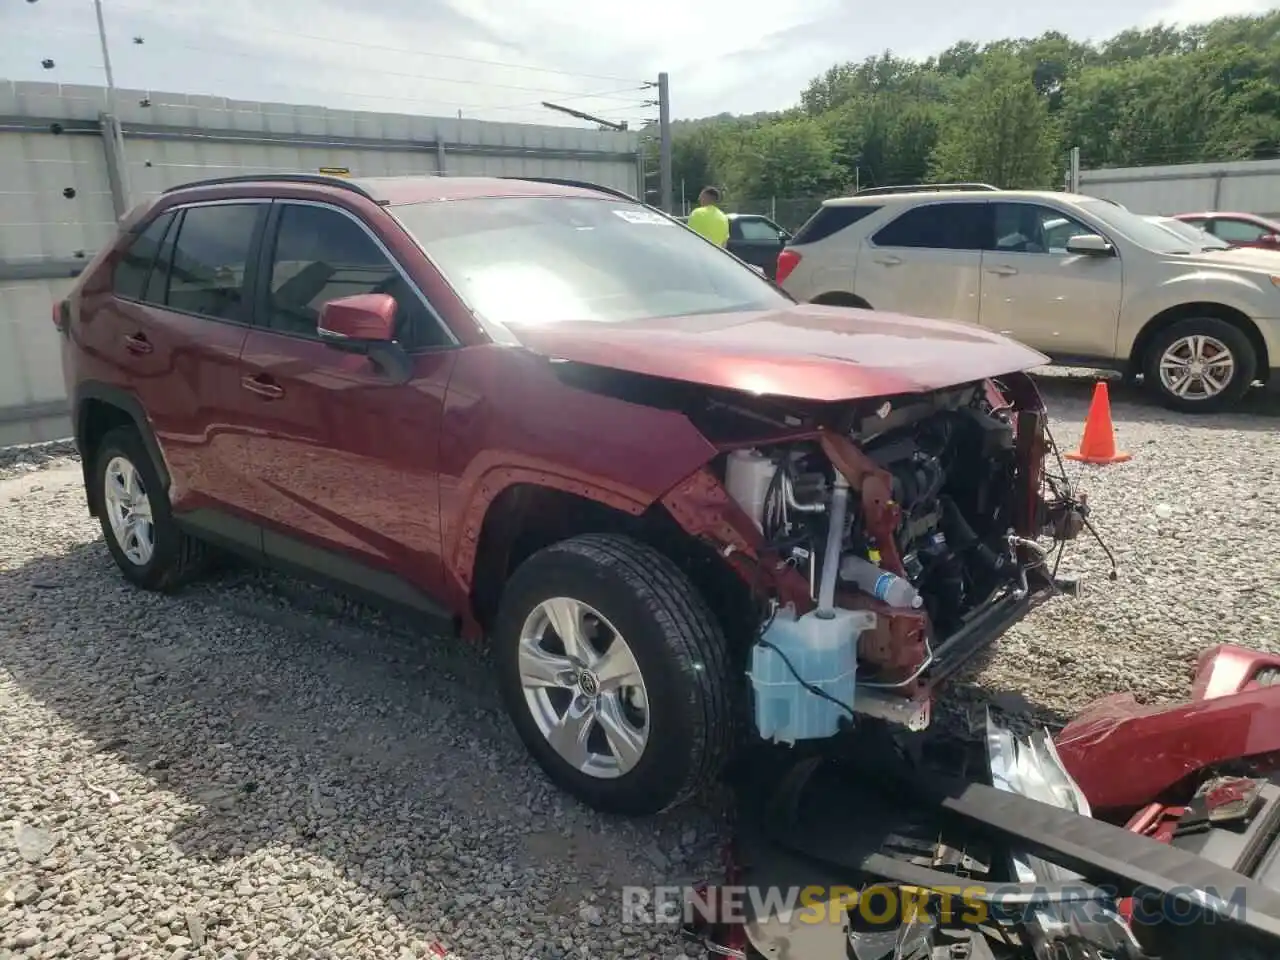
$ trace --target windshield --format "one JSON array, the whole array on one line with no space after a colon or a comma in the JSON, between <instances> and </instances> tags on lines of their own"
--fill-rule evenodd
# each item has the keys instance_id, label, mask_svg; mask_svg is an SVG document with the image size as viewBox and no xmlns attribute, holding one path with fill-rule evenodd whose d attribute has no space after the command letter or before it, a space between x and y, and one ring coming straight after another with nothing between
<instances>
[{"instance_id":1,"label":"windshield","mask_svg":"<svg viewBox=\"0 0 1280 960\"><path fill-rule=\"evenodd\" d=\"M1101 199L1091 198L1079 202L1079 208L1138 245L1151 251L1163 254L1190 254L1195 245L1183 237L1171 233L1162 226L1151 222L1141 216Z\"/></svg>"},{"instance_id":2,"label":"windshield","mask_svg":"<svg viewBox=\"0 0 1280 960\"><path fill-rule=\"evenodd\" d=\"M737 258L707 243L692 231L639 204L621 200L554 197L512 197L429 202L394 207L394 214L415 238L465 302L481 317L503 324L549 323L572 320L616 322L695 314L780 309L794 302Z\"/></svg>"},{"instance_id":3,"label":"windshield","mask_svg":"<svg viewBox=\"0 0 1280 960\"><path fill-rule=\"evenodd\" d=\"M1194 244L1201 250L1213 250L1230 249L1230 245L1224 241L1191 224L1186 223L1175 218L1158 217L1149 219L1153 222L1162 227Z\"/></svg>"}]
</instances>

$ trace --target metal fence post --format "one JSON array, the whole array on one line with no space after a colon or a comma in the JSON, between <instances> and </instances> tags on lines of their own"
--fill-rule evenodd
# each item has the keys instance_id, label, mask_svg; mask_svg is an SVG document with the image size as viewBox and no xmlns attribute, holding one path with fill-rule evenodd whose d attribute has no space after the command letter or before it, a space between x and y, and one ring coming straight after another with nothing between
<instances>
[{"instance_id":1,"label":"metal fence post","mask_svg":"<svg viewBox=\"0 0 1280 960\"><path fill-rule=\"evenodd\" d=\"M129 179L123 131L118 115L119 110L101 0L94 0L95 13L105 75L109 115L99 115L107 151L108 175L112 177L111 186L113 200L118 220L129 208L131 203ZM116 171L111 174L113 163Z\"/></svg>"},{"instance_id":2,"label":"metal fence post","mask_svg":"<svg viewBox=\"0 0 1280 960\"><path fill-rule=\"evenodd\" d=\"M123 137L119 119L109 113L101 113L98 118L103 140L107 175L113 206L117 220L123 217L130 207L127 173L127 162L123 148Z\"/></svg>"}]
</instances>

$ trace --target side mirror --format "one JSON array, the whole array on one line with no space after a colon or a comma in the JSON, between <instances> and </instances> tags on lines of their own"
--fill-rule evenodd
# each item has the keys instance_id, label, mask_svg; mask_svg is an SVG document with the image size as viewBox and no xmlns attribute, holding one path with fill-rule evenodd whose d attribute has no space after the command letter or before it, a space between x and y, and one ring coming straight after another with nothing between
<instances>
[{"instance_id":1,"label":"side mirror","mask_svg":"<svg viewBox=\"0 0 1280 960\"><path fill-rule=\"evenodd\" d=\"M317 332L324 340L371 342L388 342L394 339L394 328L397 303L390 295L377 293L357 295L328 301L321 308Z\"/></svg>"},{"instance_id":2,"label":"side mirror","mask_svg":"<svg viewBox=\"0 0 1280 960\"><path fill-rule=\"evenodd\" d=\"M1099 257L1109 257L1115 255L1115 249L1113 245L1102 237L1095 234L1079 234L1069 238L1066 245L1066 251L1071 254Z\"/></svg>"},{"instance_id":3,"label":"side mirror","mask_svg":"<svg viewBox=\"0 0 1280 960\"><path fill-rule=\"evenodd\" d=\"M378 293L357 295L328 301L321 308L317 332L323 342L336 349L346 352L364 355L384 371L394 385L407 383L413 376L413 360L395 340L395 319L398 306L396 300L390 295Z\"/></svg>"},{"instance_id":4,"label":"side mirror","mask_svg":"<svg viewBox=\"0 0 1280 960\"><path fill-rule=\"evenodd\" d=\"M1280 234L1276 234L1266 234L1259 238L1259 243L1269 247L1273 247L1280 246Z\"/></svg>"}]
</instances>

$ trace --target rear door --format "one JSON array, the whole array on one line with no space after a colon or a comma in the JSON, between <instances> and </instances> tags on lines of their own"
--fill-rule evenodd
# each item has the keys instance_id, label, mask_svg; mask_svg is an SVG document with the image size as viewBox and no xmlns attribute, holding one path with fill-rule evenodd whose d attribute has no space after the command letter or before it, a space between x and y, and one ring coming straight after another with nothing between
<instances>
[{"instance_id":1,"label":"rear door","mask_svg":"<svg viewBox=\"0 0 1280 960\"><path fill-rule=\"evenodd\" d=\"M983 201L933 201L909 207L866 240L858 258L856 293L878 310L893 311L917 316L977 323L979 318L982 250L990 233L990 205Z\"/></svg>"},{"instance_id":2,"label":"rear door","mask_svg":"<svg viewBox=\"0 0 1280 960\"><path fill-rule=\"evenodd\" d=\"M326 202L282 201L275 202L260 267L257 324L245 342L236 388L238 416L248 429L241 480L252 489L264 528L264 549L269 558L303 573L431 613L439 613L431 599L441 585L438 468L443 399L455 354L455 340L373 230L352 212ZM390 293L399 305L396 340L412 355L413 375L410 383L396 384L369 357L341 351L321 341L316 332L321 306L330 300L365 293Z\"/></svg>"},{"instance_id":3,"label":"rear door","mask_svg":"<svg viewBox=\"0 0 1280 960\"><path fill-rule=\"evenodd\" d=\"M174 513L212 538L257 551L261 541L241 479L238 438L230 427L237 393L238 356L248 332L249 306L247 293L253 282L253 250L265 222L268 203L238 200L187 205L165 213L147 227L116 267L114 308L104 317L101 349L111 352L147 414L169 469Z\"/></svg>"},{"instance_id":4,"label":"rear door","mask_svg":"<svg viewBox=\"0 0 1280 960\"><path fill-rule=\"evenodd\" d=\"M1065 246L1071 236L1098 233L1066 211L1040 203L1016 201L993 202L993 243L982 256L981 325L1008 335L1051 356L1110 359L1114 355L1123 287L1123 266L1119 258L1068 254Z\"/></svg>"}]
</instances>

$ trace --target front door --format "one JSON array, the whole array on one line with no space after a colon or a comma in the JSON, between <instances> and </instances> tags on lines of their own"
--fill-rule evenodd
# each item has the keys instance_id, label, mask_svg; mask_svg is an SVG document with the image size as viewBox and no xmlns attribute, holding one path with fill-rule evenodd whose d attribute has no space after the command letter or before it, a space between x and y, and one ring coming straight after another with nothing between
<instances>
[{"instance_id":1,"label":"front door","mask_svg":"<svg viewBox=\"0 0 1280 960\"><path fill-rule=\"evenodd\" d=\"M448 333L376 235L353 214L328 204L277 201L270 219L255 329L249 334L241 358L240 404L249 439L244 467L246 483L253 484L264 506L264 551L276 562L371 595L434 613L441 580L437 460L443 400L454 357ZM392 294L398 301L397 340L414 356L412 381L397 385L368 357L339 351L316 336L320 307L331 299L373 292Z\"/></svg>"},{"instance_id":2,"label":"front door","mask_svg":"<svg viewBox=\"0 0 1280 960\"><path fill-rule=\"evenodd\" d=\"M978 323L981 282L981 252L988 229L988 205L980 201L926 203L910 208L874 233L859 252L853 290L877 311L889 311L930 318Z\"/></svg>"},{"instance_id":3,"label":"front door","mask_svg":"<svg viewBox=\"0 0 1280 960\"><path fill-rule=\"evenodd\" d=\"M981 324L1054 357L1109 358L1114 357L1122 292L1122 265L1119 258L1071 254L1065 248L1071 236L1097 233L1067 213L1056 208L1032 202L994 202L994 232L991 248L982 255Z\"/></svg>"},{"instance_id":4,"label":"front door","mask_svg":"<svg viewBox=\"0 0 1280 960\"><path fill-rule=\"evenodd\" d=\"M748 215L731 218L729 249L747 263L762 268L769 278L776 277L777 259L789 235L766 217Z\"/></svg>"}]
</instances>

